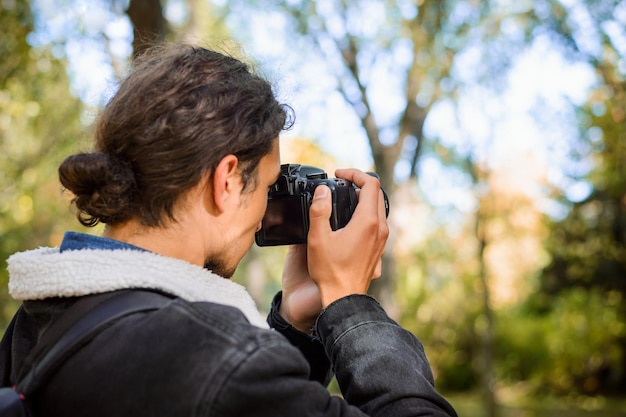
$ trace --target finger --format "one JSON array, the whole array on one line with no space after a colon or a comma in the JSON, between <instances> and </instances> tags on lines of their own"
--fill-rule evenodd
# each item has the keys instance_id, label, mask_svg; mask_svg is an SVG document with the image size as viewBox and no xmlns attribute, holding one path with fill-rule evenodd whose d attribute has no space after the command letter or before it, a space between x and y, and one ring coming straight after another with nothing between
<instances>
[{"instance_id":1,"label":"finger","mask_svg":"<svg viewBox=\"0 0 626 417\"><path fill-rule=\"evenodd\" d=\"M390 203L387 194L381 186L380 191L380 196L381 194L380 200L379 200L382 205L383 214L387 219L389 212L389 207Z\"/></svg>"},{"instance_id":2,"label":"finger","mask_svg":"<svg viewBox=\"0 0 626 417\"><path fill-rule=\"evenodd\" d=\"M309 227L309 242L312 238L314 239L318 236L322 236L326 235L332 231L330 224L330 218L332 210L332 197L330 193L330 189L324 185L319 185L316 189L314 195L309 211L309 218L310 222Z\"/></svg>"},{"instance_id":3,"label":"finger","mask_svg":"<svg viewBox=\"0 0 626 417\"><path fill-rule=\"evenodd\" d=\"M378 235L381 243L381 252L380 256L384 255L385 247L390 232L388 223L387 214L384 198L382 190L381 189L378 207L378 220L379 218Z\"/></svg>"},{"instance_id":4,"label":"finger","mask_svg":"<svg viewBox=\"0 0 626 417\"><path fill-rule=\"evenodd\" d=\"M386 228L387 226L387 209L385 201L385 197L383 192L381 188L379 192L378 209L378 213L379 219L383 220L384 219L381 223L382 226L383 224Z\"/></svg>"},{"instance_id":5,"label":"finger","mask_svg":"<svg viewBox=\"0 0 626 417\"><path fill-rule=\"evenodd\" d=\"M337 169L335 173L338 178L343 178L352 182L360 188L364 187L366 183L379 184L379 180L374 176L368 174L360 170L356 169Z\"/></svg>"},{"instance_id":6,"label":"finger","mask_svg":"<svg viewBox=\"0 0 626 417\"><path fill-rule=\"evenodd\" d=\"M372 215L377 214L380 185L379 179L356 169L340 169L336 171L337 177L343 178L354 183L354 184L360 188L358 197L359 199L356 210L362 211L365 210L369 210Z\"/></svg>"}]
</instances>

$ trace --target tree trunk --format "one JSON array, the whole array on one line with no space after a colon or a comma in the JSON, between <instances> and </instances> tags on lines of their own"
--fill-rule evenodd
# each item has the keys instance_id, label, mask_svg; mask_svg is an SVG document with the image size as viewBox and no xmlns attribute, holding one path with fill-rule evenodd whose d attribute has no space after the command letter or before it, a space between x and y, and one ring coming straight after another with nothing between
<instances>
[{"instance_id":1,"label":"tree trunk","mask_svg":"<svg viewBox=\"0 0 626 417\"><path fill-rule=\"evenodd\" d=\"M491 305L491 298L488 274L485 256L485 250L488 244L486 231L488 214L485 213L485 200L477 195L479 203L475 219L474 231L478 244L477 257L479 268L478 274L479 284L482 291L482 305L484 322L482 326L477 326L481 342L481 348L479 362L480 366L479 370L481 378L481 391L487 417L497 417L498 413L495 391L494 360L494 343L495 323L493 311ZM480 185L485 176L472 160L468 161L473 180L475 191Z\"/></svg>"},{"instance_id":2,"label":"tree trunk","mask_svg":"<svg viewBox=\"0 0 626 417\"><path fill-rule=\"evenodd\" d=\"M395 163L397 162L397 156L391 154L389 147L376 154L374 160L376 171L381 179L381 186L385 191L389 199L389 235L382 261L382 274L380 279L373 281L368 293L378 300L392 318L398 319L400 315L399 309L395 299L395 293L397 282L396 260L394 255L397 233L396 225L394 221L393 202L395 193L394 172Z\"/></svg>"},{"instance_id":3,"label":"tree trunk","mask_svg":"<svg viewBox=\"0 0 626 417\"><path fill-rule=\"evenodd\" d=\"M498 415L497 410L497 402L494 390L495 381L494 372L494 331L495 329L494 316L491 306L489 285L486 268L484 254L487 243L482 232L479 230L485 227L479 215L477 216L476 225L477 235L479 242L478 256L479 264L479 278L482 289L483 316L485 321L484 328L480 328L482 345L480 366L481 380L481 385L484 403L488 417L495 417Z\"/></svg>"},{"instance_id":4,"label":"tree trunk","mask_svg":"<svg viewBox=\"0 0 626 417\"><path fill-rule=\"evenodd\" d=\"M126 12L133 26L133 34L134 36L132 44L133 48L133 58L137 56L150 47L164 40L168 30L166 21L163 15L162 6L160 0L130 0L128 8Z\"/></svg>"}]
</instances>

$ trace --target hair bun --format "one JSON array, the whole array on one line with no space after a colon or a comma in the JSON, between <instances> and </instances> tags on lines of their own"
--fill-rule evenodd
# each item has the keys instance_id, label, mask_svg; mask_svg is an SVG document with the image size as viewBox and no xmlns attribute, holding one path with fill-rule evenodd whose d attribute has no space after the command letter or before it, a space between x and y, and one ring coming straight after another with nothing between
<instances>
[{"instance_id":1,"label":"hair bun","mask_svg":"<svg viewBox=\"0 0 626 417\"><path fill-rule=\"evenodd\" d=\"M129 219L131 215L130 209L135 192L136 183L132 169L128 164L116 157L102 152L94 153L80 153L66 158L59 168L59 178L62 185L74 194L72 202L78 209L77 217L84 226L93 226L100 222L106 223L119 222Z\"/></svg>"}]
</instances>

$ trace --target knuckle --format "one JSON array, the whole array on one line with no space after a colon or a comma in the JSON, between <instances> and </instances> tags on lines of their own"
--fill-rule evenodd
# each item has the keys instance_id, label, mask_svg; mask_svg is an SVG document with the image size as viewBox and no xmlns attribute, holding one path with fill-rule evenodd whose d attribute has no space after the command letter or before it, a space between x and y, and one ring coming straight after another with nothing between
<instances>
[{"instance_id":1,"label":"knuckle","mask_svg":"<svg viewBox=\"0 0 626 417\"><path fill-rule=\"evenodd\" d=\"M362 227L370 232L375 232L379 227L379 220L377 215L371 214L369 215L364 215L362 218Z\"/></svg>"},{"instance_id":2,"label":"knuckle","mask_svg":"<svg viewBox=\"0 0 626 417\"><path fill-rule=\"evenodd\" d=\"M328 210L329 212L329 207L326 206L323 201L313 201L309 208L309 214L311 218L315 218L320 217L327 216Z\"/></svg>"},{"instance_id":3,"label":"knuckle","mask_svg":"<svg viewBox=\"0 0 626 417\"><path fill-rule=\"evenodd\" d=\"M309 215L312 217L316 217L319 215L322 208L320 205L314 202L310 204L309 211Z\"/></svg>"},{"instance_id":4,"label":"knuckle","mask_svg":"<svg viewBox=\"0 0 626 417\"><path fill-rule=\"evenodd\" d=\"M384 238L385 239L387 239L390 233L390 230L388 224L385 222L381 222L381 225L379 231L380 236Z\"/></svg>"},{"instance_id":5,"label":"knuckle","mask_svg":"<svg viewBox=\"0 0 626 417\"><path fill-rule=\"evenodd\" d=\"M323 240L319 233L318 233L314 230L310 230L307 237L307 244L308 248L314 250L314 251L318 248L323 247Z\"/></svg>"},{"instance_id":6,"label":"knuckle","mask_svg":"<svg viewBox=\"0 0 626 417\"><path fill-rule=\"evenodd\" d=\"M370 175L364 174L365 176L363 180L364 184L364 186L366 186L370 187L376 191L381 188L380 181L379 179L375 177Z\"/></svg>"}]
</instances>

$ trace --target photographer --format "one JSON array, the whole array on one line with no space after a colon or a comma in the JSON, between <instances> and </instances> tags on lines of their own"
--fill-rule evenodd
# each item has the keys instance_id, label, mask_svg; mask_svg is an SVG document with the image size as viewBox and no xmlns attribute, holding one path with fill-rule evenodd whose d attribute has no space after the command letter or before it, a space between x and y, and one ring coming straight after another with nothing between
<instances>
[{"instance_id":1,"label":"photographer","mask_svg":"<svg viewBox=\"0 0 626 417\"><path fill-rule=\"evenodd\" d=\"M366 295L370 282L381 274L381 259L388 233L384 203L378 179L357 170L337 170L336 175L360 187L358 203L349 224L335 232L330 228L331 198L328 186L317 186L310 208L309 243L290 247L284 268L282 292L275 297L268 319L262 318L246 290L229 279L253 241L266 209L268 190L280 175L279 132L291 122L290 108L277 102L269 84L238 60L213 51L185 45L158 47L136 59L132 70L97 120L94 152L69 156L58 169L62 185L73 194L78 218L83 225L107 224L102 238L68 231L59 248L42 248L13 255L9 260L10 294L25 305L14 324L10 364L0 364L1 383L14 384L25 359L45 330L78 300L100 293L147 290L164 295L162 305L153 311L129 315L106 327L58 368L43 389L26 401L34 416L305 416L456 416L452 407L435 391L432 374L420 341L391 320L375 300ZM336 376L344 398L329 395L326 388L332 371Z\"/></svg>"}]
</instances>

